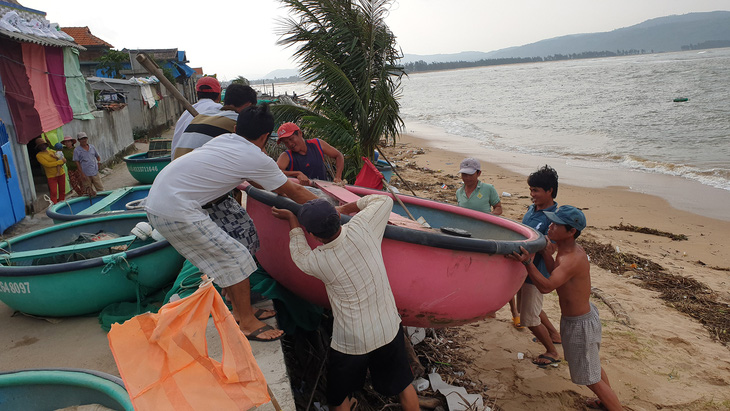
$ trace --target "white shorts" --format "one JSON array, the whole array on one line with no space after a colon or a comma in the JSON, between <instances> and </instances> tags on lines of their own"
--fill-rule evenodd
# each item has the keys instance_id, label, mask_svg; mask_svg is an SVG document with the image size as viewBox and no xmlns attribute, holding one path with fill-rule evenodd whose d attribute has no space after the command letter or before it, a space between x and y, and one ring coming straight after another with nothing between
<instances>
[{"instance_id":1,"label":"white shorts","mask_svg":"<svg viewBox=\"0 0 730 411\"><path fill-rule=\"evenodd\" d=\"M534 327L540 325L541 323L539 316L542 311L543 303L543 295L534 284L528 283L524 283L521 289L520 310L520 322L523 326L530 327Z\"/></svg>"},{"instance_id":2,"label":"white shorts","mask_svg":"<svg viewBox=\"0 0 730 411\"><path fill-rule=\"evenodd\" d=\"M149 223L162 234L178 252L214 281L221 288L229 287L247 279L257 268L256 264L247 247L226 233L209 218L203 220L190 223L169 220L163 217L148 213Z\"/></svg>"}]
</instances>

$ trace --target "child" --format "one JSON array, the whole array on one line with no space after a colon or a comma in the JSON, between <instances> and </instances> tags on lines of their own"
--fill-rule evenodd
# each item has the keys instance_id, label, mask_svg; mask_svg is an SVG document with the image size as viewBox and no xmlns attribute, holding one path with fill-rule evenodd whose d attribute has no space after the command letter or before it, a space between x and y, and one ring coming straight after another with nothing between
<instances>
[{"instance_id":1,"label":"child","mask_svg":"<svg viewBox=\"0 0 730 411\"><path fill-rule=\"evenodd\" d=\"M336 208L323 199L311 200L304 204L296 217L290 210L272 208L274 217L288 221L290 226L290 250L294 263L304 272L322 280L326 287L334 318L333 334L329 358L327 397L331 410L349 410L351 405L350 394L362 387L369 368L375 389L383 395L398 395L403 410L419 410L418 397L411 383L413 378L406 354L402 327L382 258L381 243L393 202L388 196L370 195ZM324 244L312 250L309 246L299 223L313 236ZM359 211L347 225L340 226L340 213L351 214Z\"/></svg>"}]
</instances>

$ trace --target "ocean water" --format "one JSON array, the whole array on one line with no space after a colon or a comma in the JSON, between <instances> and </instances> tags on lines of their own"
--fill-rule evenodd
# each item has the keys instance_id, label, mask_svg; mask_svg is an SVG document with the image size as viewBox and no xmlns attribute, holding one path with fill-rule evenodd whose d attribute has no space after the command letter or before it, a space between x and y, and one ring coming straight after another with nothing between
<instances>
[{"instance_id":1,"label":"ocean water","mask_svg":"<svg viewBox=\"0 0 730 411\"><path fill-rule=\"evenodd\" d=\"M449 134L476 139L485 147L502 151L563 158L584 167L617 168L677 176L730 192L730 49L709 50L597 59L498 66L413 74L404 79L401 112L405 122L416 122L439 128ZM672 102L675 97L687 97L689 101L681 103Z\"/></svg>"}]
</instances>

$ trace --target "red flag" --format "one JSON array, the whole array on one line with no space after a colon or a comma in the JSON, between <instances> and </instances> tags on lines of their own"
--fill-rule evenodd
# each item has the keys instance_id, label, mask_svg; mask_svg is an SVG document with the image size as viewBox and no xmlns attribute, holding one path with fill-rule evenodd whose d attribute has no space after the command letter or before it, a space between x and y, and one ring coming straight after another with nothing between
<instances>
[{"instance_id":1,"label":"red flag","mask_svg":"<svg viewBox=\"0 0 730 411\"><path fill-rule=\"evenodd\" d=\"M382 190L383 186L383 181L384 177L382 173L374 166L368 158L362 157L363 162L363 166L356 179L354 185L363 187L372 188L379 190Z\"/></svg>"}]
</instances>

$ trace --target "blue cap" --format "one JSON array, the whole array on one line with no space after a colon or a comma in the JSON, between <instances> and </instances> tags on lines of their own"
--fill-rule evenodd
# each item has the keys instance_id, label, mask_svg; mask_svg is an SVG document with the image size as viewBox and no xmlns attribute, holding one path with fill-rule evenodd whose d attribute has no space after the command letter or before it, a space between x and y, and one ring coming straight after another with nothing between
<instances>
[{"instance_id":1,"label":"blue cap","mask_svg":"<svg viewBox=\"0 0 730 411\"><path fill-rule=\"evenodd\" d=\"M302 205L297 215L300 224L309 232L315 236L326 240L336 234L340 227L340 215L332 204L326 200L320 198L309 201Z\"/></svg>"},{"instance_id":2,"label":"blue cap","mask_svg":"<svg viewBox=\"0 0 730 411\"><path fill-rule=\"evenodd\" d=\"M563 205L555 212L551 212L545 211L544 214L549 220L558 224L569 226L581 232L586 226L586 219L584 213L577 208L569 205Z\"/></svg>"}]
</instances>

